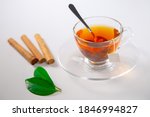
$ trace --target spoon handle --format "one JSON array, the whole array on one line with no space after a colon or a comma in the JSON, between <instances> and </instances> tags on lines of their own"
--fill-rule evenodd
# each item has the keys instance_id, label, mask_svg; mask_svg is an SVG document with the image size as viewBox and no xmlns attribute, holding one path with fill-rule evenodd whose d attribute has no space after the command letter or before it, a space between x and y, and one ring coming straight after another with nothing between
<instances>
[{"instance_id":1,"label":"spoon handle","mask_svg":"<svg viewBox=\"0 0 150 117\"><path fill-rule=\"evenodd\" d=\"M69 7L70 9L79 19L89 30L91 32L92 32L90 28L83 19L80 15L79 13L73 4L69 4Z\"/></svg>"}]
</instances>

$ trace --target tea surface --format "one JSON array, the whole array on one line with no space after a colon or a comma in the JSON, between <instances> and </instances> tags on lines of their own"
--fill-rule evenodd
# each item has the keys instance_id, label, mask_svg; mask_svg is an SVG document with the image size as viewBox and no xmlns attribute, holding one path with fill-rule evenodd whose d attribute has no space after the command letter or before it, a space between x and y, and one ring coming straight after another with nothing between
<instances>
[{"instance_id":1,"label":"tea surface","mask_svg":"<svg viewBox=\"0 0 150 117\"><path fill-rule=\"evenodd\" d=\"M89 31L87 28L79 29L81 30L77 31L77 33L75 34L79 35L77 36L88 41L95 42L102 42L107 41L113 39L119 35L119 31L116 29L115 28L103 25L94 25L96 26L92 26L90 27L95 36L95 39L93 36Z\"/></svg>"}]
</instances>

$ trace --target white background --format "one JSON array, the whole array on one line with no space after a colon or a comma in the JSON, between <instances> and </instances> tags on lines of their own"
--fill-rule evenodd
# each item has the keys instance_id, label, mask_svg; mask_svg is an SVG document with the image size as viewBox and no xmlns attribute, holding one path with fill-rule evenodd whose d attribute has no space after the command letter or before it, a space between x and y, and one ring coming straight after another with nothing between
<instances>
[{"instance_id":1,"label":"white background","mask_svg":"<svg viewBox=\"0 0 150 117\"><path fill-rule=\"evenodd\" d=\"M150 0L83 0L0 0L0 99L150 99L150 56L150 29L149 31L150 23ZM26 62L13 48L8 45L7 39L11 37L15 38L20 44L24 45L20 38L21 34L26 34L33 42L37 46L35 39L33 38L35 33L40 33L47 43L56 58L58 54L58 51L61 45L68 40L73 40L72 27L78 20L69 10L67 6L69 3L73 3L79 10L83 17L94 16L107 16L112 17L118 20L125 26L131 27L135 34L133 40L139 49L138 53L141 53L140 57L140 61L138 62L137 66L133 71L122 77L114 80L96 82L84 80L70 76L70 75L62 70L58 64L57 59L55 64L51 65L42 64L49 73L53 79L56 85L62 89L62 93L58 93L50 96L43 97L34 95L29 92L26 88L24 80L33 75L34 68L39 65L33 66Z\"/></svg>"}]
</instances>

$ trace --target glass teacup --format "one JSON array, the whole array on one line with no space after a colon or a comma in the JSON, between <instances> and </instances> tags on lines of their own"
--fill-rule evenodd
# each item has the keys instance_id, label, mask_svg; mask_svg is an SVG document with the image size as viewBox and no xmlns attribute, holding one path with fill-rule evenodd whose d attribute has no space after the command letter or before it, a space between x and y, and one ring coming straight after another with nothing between
<instances>
[{"instance_id":1,"label":"glass teacup","mask_svg":"<svg viewBox=\"0 0 150 117\"><path fill-rule=\"evenodd\" d=\"M122 35L124 31L122 24L118 21L112 18L100 16L96 16L98 17L92 17L86 18L84 19L88 25L89 25L93 32L95 36L94 38L92 35L84 26L81 22L77 22L73 28L74 35L78 46L81 52L84 56L85 58L85 62L89 64L91 66L95 65L101 67L107 67L111 66L110 62L109 61L109 55L116 52L120 45L120 43L122 39Z\"/></svg>"}]
</instances>

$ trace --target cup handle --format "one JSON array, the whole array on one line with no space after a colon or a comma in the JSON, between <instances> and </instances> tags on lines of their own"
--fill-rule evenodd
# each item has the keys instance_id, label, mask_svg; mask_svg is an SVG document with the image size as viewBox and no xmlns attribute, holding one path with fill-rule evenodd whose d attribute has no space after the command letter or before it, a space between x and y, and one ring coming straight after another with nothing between
<instances>
[{"instance_id":1,"label":"cup handle","mask_svg":"<svg viewBox=\"0 0 150 117\"><path fill-rule=\"evenodd\" d=\"M124 27L123 30L122 39L121 40L120 47L124 46L126 43L127 43L133 38L134 34L131 28L129 27Z\"/></svg>"}]
</instances>

